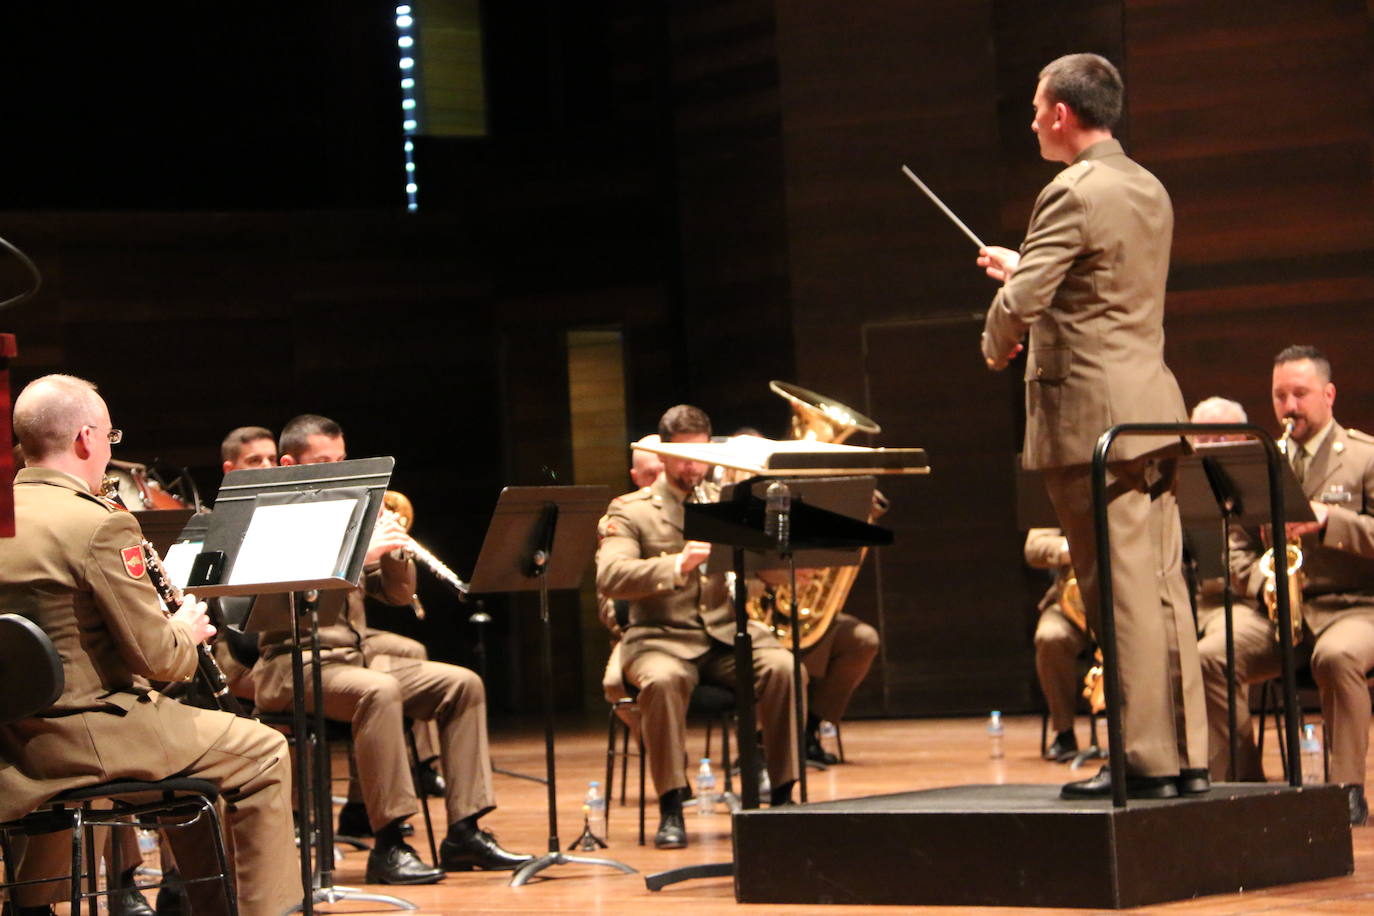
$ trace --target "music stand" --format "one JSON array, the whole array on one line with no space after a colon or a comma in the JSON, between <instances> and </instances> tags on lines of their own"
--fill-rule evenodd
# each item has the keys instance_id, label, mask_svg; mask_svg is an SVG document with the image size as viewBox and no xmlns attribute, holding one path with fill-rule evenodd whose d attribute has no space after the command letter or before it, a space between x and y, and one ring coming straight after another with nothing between
<instances>
[{"instance_id":1,"label":"music stand","mask_svg":"<svg viewBox=\"0 0 1374 916\"><path fill-rule=\"evenodd\" d=\"M472 593L539 591L540 604L541 646L549 835L548 852L520 866L511 878L510 887L522 886L537 873L553 865L576 864L604 865L631 874L636 870L612 859L564 854L558 837L554 745L552 638L548 594L551 589L577 589L595 548L597 523L611 497L605 486L547 486L543 487L505 487L500 494L469 586Z\"/></svg>"},{"instance_id":2,"label":"music stand","mask_svg":"<svg viewBox=\"0 0 1374 916\"><path fill-rule=\"evenodd\" d=\"M1269 522L1267 465L1264 448L1259 442L1247 440L1196 444L1194 454L1180 460L1177 499L1182 527L1193 529L1216 523L1220 511L1219 545L1217 550L1202 549L1198 567L1218 565L1223 581L1223 607L1227 685L1228 759L1230 776L1236 779L1238 747L1236 699L1235 695L1234 592L1230 572L1229 530L1233 524L1243 527ZM1315 516L1288 462L1284 460L1281 464L1281 489L1284 517L1291 522L1315 521ZM1288 748L1289 768L1298 765L1298 746ZM1277 637L1287 641L1290 635L1283 633ZM1300 608L1292 608L1289 613L1300 614Z\"/></svg>"},{"instance_id":3,"label":"music stand","mask_svg":"<svg viewBox=\"0 0 1374 916\"><path fill-rule=\"evenodd\" d=\"M321 666L312 661L313 707L309 725L306 717L301 615L309 614L312 660L319 659L318 628L334 621L361 577L372 531L395 461L389 457L321 464L232 471L224 477L212 515L192 518L182 537L203 537L202 549L186 586L199 597L256 596L242 627L245 632L291 630L293 731L298 740L296 786L300 825L301 878L304 892L299 911L311 916L314 904L354 900L386 904L405 910L419 909L415 904L395 896L367 892L333 884L333 831ZM251 581L238 566L241 556L253 556L255 545L250 539L255 518L299 512L312 512L328 508L333 523L321 540L340 545L331 569L318 564L308 569L293 568L291 544L280 546L280 572L276 581ZM305 747L313 745L315 772L312 784ZM352 502L349 508L321 505L337 501ZM314 870L311 865L311 840L317 845Z\"/></svg>"},{"instance_id":4,"label":"music stand","mask_svg":"<svg viewBox=\"0 0 1374 916\"><path fill-rule=\"evenodd\" d=\"M747 571L788 566L792 553L806 555L806 551L850 551L862 547L892 544L892 531L811 504L793 494L786 521L788 550L780 552L777 538L766 533L768 525L766 500L758 496L773 480L768 477L756 477L723 489L720 502L711 504L688 503L684 507L684 538L731 546L735 580L734 613L736 628L734 639L737 715L737 735L741 780L741 807L746 810L759 807L759 760L756 733L756 697L753 678L743 673L753 671L753 646L747 609ZM734 861L681 867L646 876L646 887L653 892L673 883L699 878L728 876L734 873ZM832 499L837 488L823 490L831 481L814 478L808 481L781 479L795 495L804 485L817 501ZM872 479L867 480L868 500L858 511L866 517L871 505ZM804 749L798 759L799 780L804 777ZM833 481L841 487L853 487L853 480ZM746 551L752 551L751 562L746 562Z\"/></svg>"}]
</instances>

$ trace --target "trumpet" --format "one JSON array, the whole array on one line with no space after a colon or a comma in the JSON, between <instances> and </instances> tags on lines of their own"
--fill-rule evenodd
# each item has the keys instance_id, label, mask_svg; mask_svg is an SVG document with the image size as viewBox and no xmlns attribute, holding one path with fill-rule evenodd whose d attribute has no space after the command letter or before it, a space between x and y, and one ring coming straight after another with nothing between
<instances>
[{"instance_id":1,"label":"trumpet","mask_svg":"<svg viewBox=\"0 0 1374 916\"><path fill-rule=\"evenodd\" d=\"M1286 546L1288 597L1289 595L1291 641L1296 645L1302 641L1302 595L1305 584L1305 574L1301 572L1304 558L1300 545L1289 542ZM1277 587L1273 548L1271 547L1259 559L1259 569L1265 580L1262 593L1271 621L1275 624L1278 639ZM1287 457L1292 444L1293 418L1287 417L1283 419L1284 430L1279 442L1280 449Z\"/></svg>"},{"instance_id":2,"label":"trumpet","mask_svg":"<svg viewBox=\"0 0 1374 916\"><path fill-rule=\"evenodd\" d=\"M449 567L440 560L430 551L408 534L414 518L413 504L402 492L389 490L384 493L383 502L384 509L407 533L407 543L405 549L407 556L426 568L437 578L455 592L461 600L466 600L469 593L469 585ZM423 617L423 610L416 598L414 605L418 616Z\"/></svg>"}]
</instances>

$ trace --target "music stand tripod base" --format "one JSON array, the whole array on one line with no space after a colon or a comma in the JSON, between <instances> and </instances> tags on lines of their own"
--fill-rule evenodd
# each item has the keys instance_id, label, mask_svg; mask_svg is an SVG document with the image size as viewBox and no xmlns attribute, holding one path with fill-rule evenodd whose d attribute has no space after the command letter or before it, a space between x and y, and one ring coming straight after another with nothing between
<instances>
[{"instance_id":1,"label":"music stand tripod base","mask_svg":"<svg viewBox=\"0 0 1374 916\"><path fill-rule=\"evenodd\" d=\"M337 885L327 887L317 888L312 891L312 902L330 904L341 902L354 902L359 901L377 903L392 906L404 911L414 911L419 909L418 905L398 897L368 892L354 888ZM289 914L303 911L303 905L296 905L288 909Z\"/></svg>"},{"instance_id":2,"label":"music stand tripod base","mask_svg":"<svg viewBox=\"0 0 1374 916\"><path fill-rule=\"evenodd\" d=\"M522 886L542 870L554 865L575 864L583 864L613 867L627 874L636 874L637 870L623 863L607 858L570 855L554 850L526 863L516 870L510 882L511 887Z\"/></svg>"},{"instance_id":3,"label":"music stand tripod base","mask_svg":"<svg viewBox=\"0 0 1374 916\"><path fill-rule=\"evenodd\" d=\"M709 863L693 866L686 866L645 876L646 889L655 892L670 884L702 878L729 877L734 875L734 860L730 862Z\"/></svg>"}]
</instances>

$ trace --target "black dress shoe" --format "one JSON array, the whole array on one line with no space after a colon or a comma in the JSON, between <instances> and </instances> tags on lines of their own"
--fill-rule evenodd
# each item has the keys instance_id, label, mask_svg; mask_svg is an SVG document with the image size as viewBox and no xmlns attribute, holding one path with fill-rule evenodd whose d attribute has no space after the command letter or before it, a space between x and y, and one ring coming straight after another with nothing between
<instances>
[{"instance_id":1,"label":"black dress shoe","mask_svg":"<svg viewBox=\"0 0 1374 916\"><path fill-rule=\"evenodd\" d=\"M509 870L517 868L533 859L531 855L510 852L501 847L492 833L479 828L455 838L452 833L441 842L439 849L440 865L444 871L465 871L474 869L493 870Z\"/></svg>"},{"instance_id":2,"label":"black dress shoe","mask_svg":"<svg viewBox=\"0 0 1374 916\"><path fill-rule=\"evenodd\" d=\"M444 797L446 790L446 783L444 779L432 766L421 764L414 770L414 784L417 795L422 798L427 797L433 797L440 798Z\"/></svg>"},{"instance_id":3,"label":"black dress shoe","mask_svg":"<svg viewBox=\"0 0 1374 916\"><path fill-rule=\"evenodd\" d=\"M442 869L433 868L425 864L410 846L402 843L390 847L375 848L370 852L366 867L366 884L417 885L436 883L444 877Z\"/></svg>"},{"instance_id":4,"label":"black dress shoe","mask_svg":"<svg viewBox=\"0 0 1374 916\"><path fill-rule=\"evenodd\" d=\"M54 916L54 911L51 905L29 906L15 906L11 901L5 901L0 909L0 916Z\"/></svg>"},{"instance_id":5,"label":"black dress shoe","mask_svg":"<svg viewBox=\"0 0 1374 916\"><path fill-rule=\"evenodd\" d=\"M341 807L335 835L354 839L369 838L374 835L365 803L349 801ZM399 827L402 836L409 837L414 835L414 825L404 821Z\"/></svg>"},{"instance_id":6,"label":"black dress shoe","mask_svg":"<svg viewBox=\"0 0 1374 916\"><path fill-rule=\"evenodd\" d=\"M1356 784L1350 784L1345 787L1347 791L1349 811L1349 822L1352 827L1365 826L1368 820L1369 812L1362 785Z\"/></svg>"},{"instance_id":7,"label":"black dress shoe","mask_svg":"<svg viewBox=\"0 0 1374 916\"><path fill-rule=\"evenodd\" d=\"M828 766L839 764L839 757L825 750L816 735L808 735L806 747L806 756L807 760Z\"/></svg>"},{"instance_id":8,"label":"black dress shoe","mask_svg":"<svg viewBox=\"0 0 1374 916\"><path fill-rule=\"evenodd\" d=\"M157 916L157 912L150 906L142 891L128 887L122 887L110 896L110 916Z\"/></svg>"},{"instance_id":9,"label":"black dress shoe","mask_svg":"<svg viewBox=\"0 0 1374 916\"><path fill-rule=\"evenodd\" d=\"M156 916L155 911L140 891L132 887L120 888L108 897L108 911L111 916Z\"/></svg>"},{"instance_id":10,"label":"black dress shoe","mask_svg":"<svg viewBox=\"0 0 1374 916\"><path fill-rule=\"evenodd\" d=\"M1073 760L1079 750L1074 731L1070 729L1057 733L1054 740L1044 754L1044 759L1057 762L1067 762Z\"/></svg>"},{"instance_id":11,"label":"black dress shoe","mask_svg":"<svg viewBox=\"0 0 1374 916\"><path fill-rule=\"evenodd\" d=\"M1207 793L1211 789L1209 771L1204 768L1184 768L1180 772L1177 782L1178 791L1184 795L1195 795Z\"/></svg>"},{"instance_id":12,"label":"black dress shoe","mask_svg":"<svg viewBox=\"0 0 1374 916\"><path fill-rule=\"evenodd\" d=\"M1153 777L1127 776L1127 798L1144 799L1165 799L1178 797L1177 777ZM1067 783L1061 788L1061 797L1068 799L1106 798L1112 796L1112 786L1109 766L1103 766L1097 775L1089 779Z\"/></svg>"},{"instance_id":13,"label":"black dress shoe","mask_svg":"<svg viewBox=\"0 0 1374 916\"><path fill-rule=\"evenodd\" d=\"M654 846L659 849L680 849L688 847L682 811L671 811L662 813L660 823L654 838Z\"/></svg>"},{"instance_id":14,"label":"black dress shoe","mask_svg":"<svg viewBox=\"0 0 1374 916\"><path fill-rule=\"evenodd\" d=\"M184 884L179 883L177 872L172 871L164 875L164 881L177 881L177 883L166 884L158 890L155 907L157 916L189 916L191 910L187 893Z\"/></svg>"},{"instance_id":15,"label":"black dress shoe","mask_svg":"<svg viewBox=\"0 0 1374 916\"><path fill-rule=\"evenodd\" d=\"M338 836L363 838L372 837L373 833L367 809L363 803L350 801L342 806L339 813L336 832Z\"/></svg>"}]
</instances>

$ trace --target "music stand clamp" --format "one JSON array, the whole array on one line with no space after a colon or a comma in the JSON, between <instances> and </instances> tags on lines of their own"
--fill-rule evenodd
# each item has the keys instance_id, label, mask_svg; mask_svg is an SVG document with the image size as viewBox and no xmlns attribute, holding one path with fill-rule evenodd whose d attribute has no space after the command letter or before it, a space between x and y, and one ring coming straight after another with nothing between
<instances>
[{"instance_id":1,"label":"music stand clamp","mask_svg":"<svg viewBox=\"0 0 1374 916\"><path fill-rule=\"evenodd\" d=\"M780 480L788 489L790 500L785 520L770 519L767 501L759 495L778 478L756 477L723 490L720 503L684 505L684 538L731 547L735 577L734 612L736 629L734 639L738 739L742 808L748 810L759 806L759 759L756 735L756 698L753 677L742 674L753 670L753 641L748 629L747 575L760 570L790 568L794 561L809 565L845 565L846 558L833 552L892 544L892 531L819 506L829 504L866 518L871 506L874 479L836 477ZM672 883L699 878L728 876L734 874L734 861L682 867L646 876L646 888L655 892ZM803 778L805 766L804 750L799 748L799 779ZM771 525L786 532L784 539L768 530Z\"/></svg>"},{"instance_id":2,"label":"music stand clamp","mask_svg":"<svg viewBox=\"0 0 1374 916\"><path fill-rule=\"evenodd\" d=\"M522 886L538 873L554 865L571 864L604 865L632 875L636 870L613 859L565 854L558 837L554 737L552 639L548 592L552 589L574 589L580 586L582 575L591 560L596 542L596 525L610 498L609 490L602 486L554 486L546 487L506 487L501 492L470 583L470 593L538 591L540 596L541 646L549 834L548 851L516 869L509 886Z\"/></svg>"},{"instance_id":3,"label":"music stand clamp","mask_svg":"<svg viewBox=\"0 0 1374 916\"><path fill-rule=\"evenodd\" d=\"M332 623L346 600L346 593L360 581L372 530L371 521L378 516L395 461L388 457L313 465L234 471L225 476L211 515L193 517L182 533L182 539L199 539L203 545L202 558L215 555L214 564L198 563L187 586L199 597L257 596L242 629L246 632L291 629L293 731L297 737L296 786L300 826L301 879L304 892L301 905L291 909L312 916L315 903L334 903L346 900L380 903L404 910L418 910L417 904L395 896L367 892L333 884L333 826L327 749L324 745L324 715L321 665L312 664L313 710L307 724L301 617L309 614L311 658L319 658L318 630L322 619ZM231 571L257 506L269 503L309 503L346 497L362 503L342 531L326 533L350 548L332 575L313 570L295 574L288 568L282 581L232 585L220 581L226 569ZM315 775L312 782L306 749L313 734ZM195 575L213 570L211 581L197 581ZM314 870L311 864L311 837L316 845ZM314 593L303 601L299 594Z\"/></svg>"}]
</instances>

